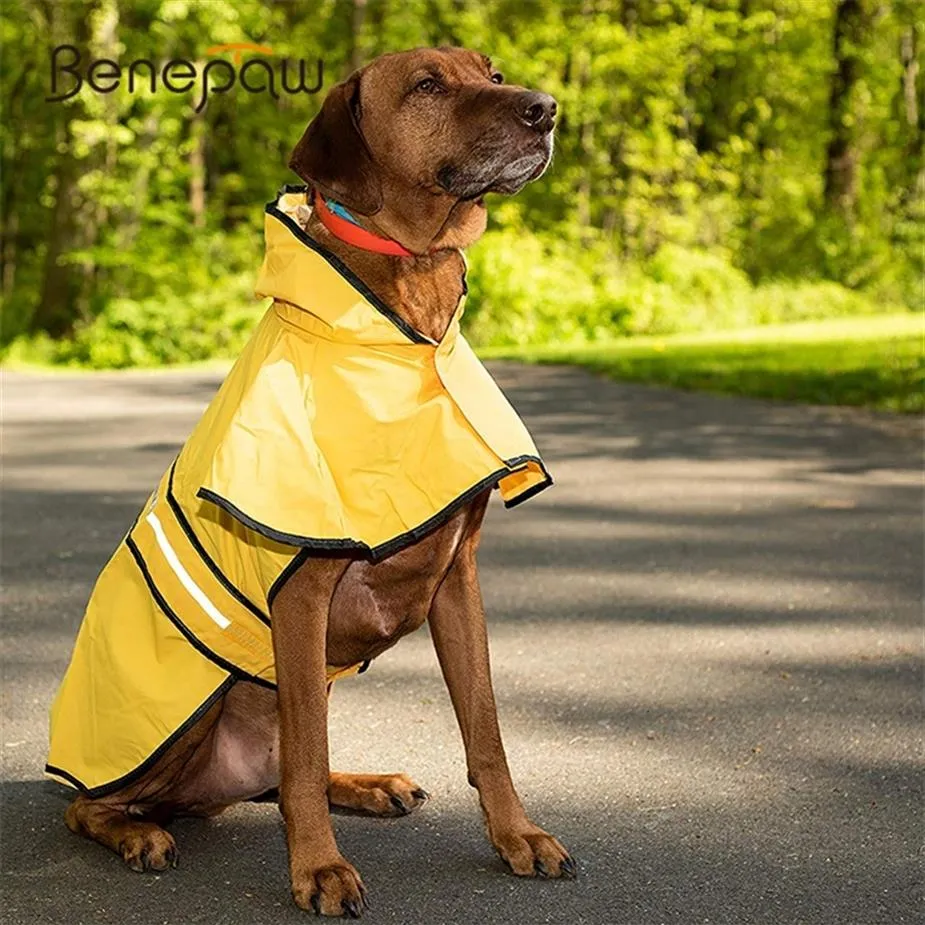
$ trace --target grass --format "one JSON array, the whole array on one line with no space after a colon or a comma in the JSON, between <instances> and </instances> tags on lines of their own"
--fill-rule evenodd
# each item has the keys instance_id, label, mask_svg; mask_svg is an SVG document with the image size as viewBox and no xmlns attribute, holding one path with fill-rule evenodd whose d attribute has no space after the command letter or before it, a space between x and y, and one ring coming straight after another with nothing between
<instances>
[{"instance_id":1,"label":"grass","mask_svg":"<svg viewBox=\"0 0 925 925\"><path fill-rule=\"evenodd\" d=\"M625 339L577 346L564 346L484 348L478 351L483 358L578 365L617 379L736 395L821 404L862 406L908 414L925 410L925 365L923 316L909 313L758 327L718 333Z\"/></svg>"}]
</instances>

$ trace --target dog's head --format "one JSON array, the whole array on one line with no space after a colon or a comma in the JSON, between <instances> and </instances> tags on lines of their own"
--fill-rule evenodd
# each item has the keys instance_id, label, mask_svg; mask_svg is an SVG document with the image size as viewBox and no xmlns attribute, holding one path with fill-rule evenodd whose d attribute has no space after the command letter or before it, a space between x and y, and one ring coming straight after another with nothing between
<instances>
[{"instance_id":1,"label":"dog's head","mask_svg":"<svg viewBox=\"0 0 925 925\"><path fill-rule=\"evenodd\" d=\"M556 103L550 95L503 83L503 77L487 57L464 48L419 49L380 57L333 88L294 150L288 165L304 180L361 215L375 216L376 224L416 251L424 249L446 230L447 220L485 226L481 198L488 192L512 194L542 174L551 159Z\"/></svg>"}]
</instances>

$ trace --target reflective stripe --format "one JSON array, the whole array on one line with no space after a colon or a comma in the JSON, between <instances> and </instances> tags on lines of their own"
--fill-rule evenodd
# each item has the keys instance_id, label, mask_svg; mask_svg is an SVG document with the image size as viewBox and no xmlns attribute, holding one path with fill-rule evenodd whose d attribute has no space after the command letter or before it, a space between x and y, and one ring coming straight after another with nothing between
<instances>
[{"instance_id":1,"label":"reflective stripe","mask_svg":"<svg viewBox=\"0 0 925 925\"><path fill-rule=\"evenodd\" d=\"M225 629L230 626L230 622L215 606L187 572L169 543L162 526L153 511L146 516L146 520L151 526L154 532L156 540L168 563L183 585L205 612L220 628Z\"/></svg>"}]
</instances>

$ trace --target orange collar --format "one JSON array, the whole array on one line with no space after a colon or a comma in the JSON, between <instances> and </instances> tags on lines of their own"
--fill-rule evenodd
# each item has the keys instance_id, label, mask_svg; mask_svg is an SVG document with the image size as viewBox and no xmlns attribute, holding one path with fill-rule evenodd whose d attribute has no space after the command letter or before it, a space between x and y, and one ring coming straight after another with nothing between
<instances>
[{"instance_id":1,"label":"orange collar","mask_svg":"<svg viewBox=\"0 0 925 925\"><path fill-rule=\"evenodd\" d=\"M412 252L395 240L377 235L334 213L327 205L322 194L312 189L311 199L313 207L316 211L320 221L329 232L342 241L364 250L394 256L414 256Z\"/></svg>"}]
</instances>

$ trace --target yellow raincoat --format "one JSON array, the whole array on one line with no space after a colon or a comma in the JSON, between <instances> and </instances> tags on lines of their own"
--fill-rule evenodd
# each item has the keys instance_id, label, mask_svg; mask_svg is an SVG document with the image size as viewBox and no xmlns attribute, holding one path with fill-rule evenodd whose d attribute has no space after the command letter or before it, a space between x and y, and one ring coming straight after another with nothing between
<instances>
[{"instance_id":1,"label":"yellow raincoat","mask_svg":"<svg viewBox=\"0 0 925 925\"><path fill-rule=\"evenodd\" d=\"M415 542L482 490L497 485L508 507L536 493L551 481L522 422L458 331L462 303L439 344L417 332L381 302L331 254L306 235L291 215L307 202L305 190L288 187L266 210L266 253L256 293L274 300L220 390L96 582L67 672L51 710L51 743L46 773L96 796L117 790L141 774L238 679L276 686L269 613L276 593L305 557L318 550L378 560ZM358 666L329 666L329 679L363 669Z\"/></svg>"}]
</instances>

